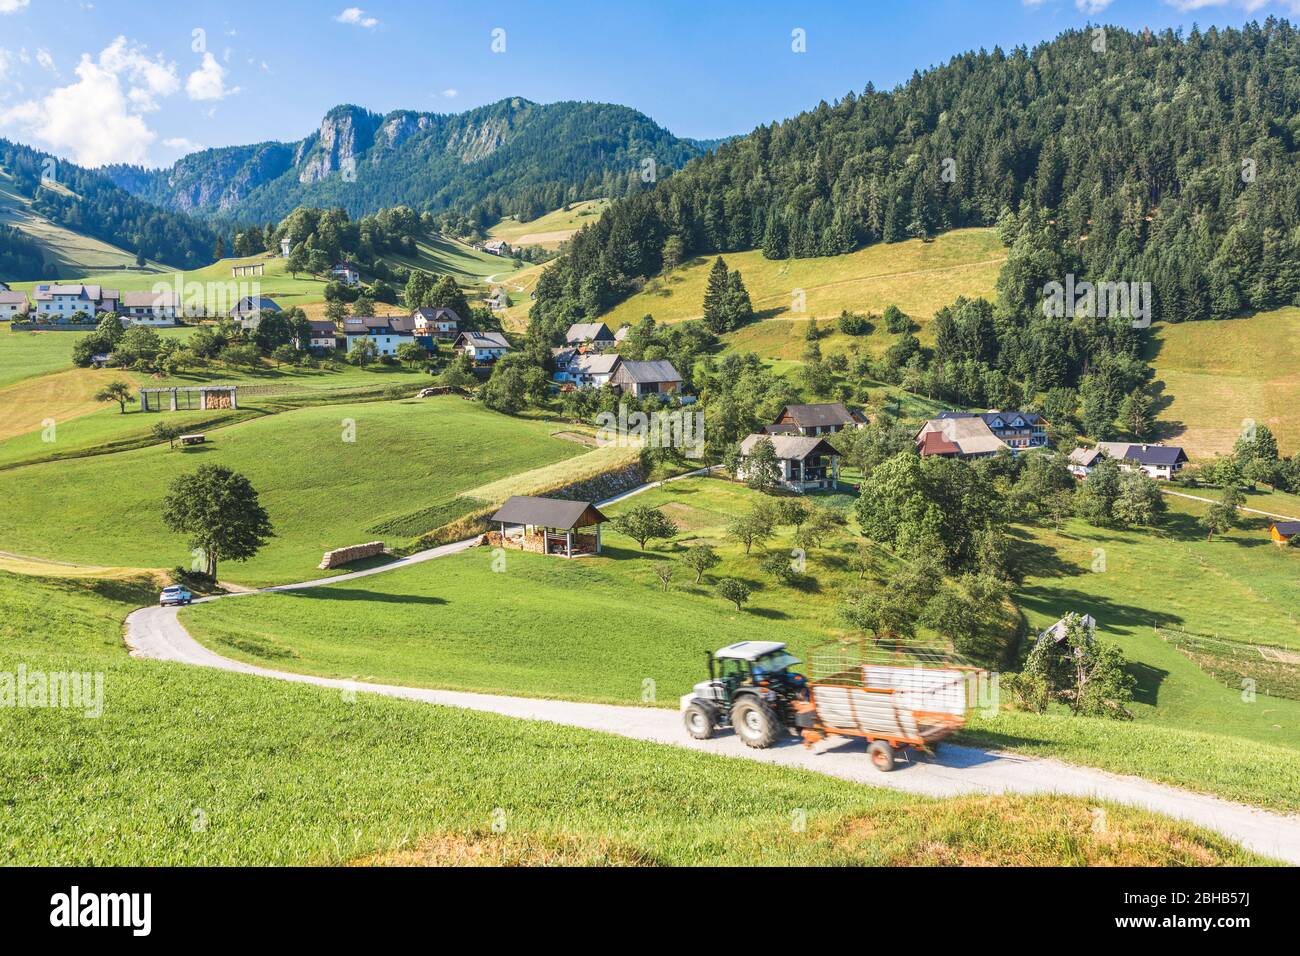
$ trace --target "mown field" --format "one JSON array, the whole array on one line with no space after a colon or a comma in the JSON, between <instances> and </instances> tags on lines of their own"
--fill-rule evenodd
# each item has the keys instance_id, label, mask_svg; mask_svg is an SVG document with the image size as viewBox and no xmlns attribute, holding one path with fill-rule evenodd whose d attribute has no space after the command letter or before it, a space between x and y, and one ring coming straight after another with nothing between
<instances>
[{"instance_id":1,"label":"mown field","mask_svg":"<svg viewBox=\"0 0 1300 956\"><path fill-rule=\"evenodd\" d=\"M801 655L843 631L834 614L838 593L856 574L845 565L852 538L845 534L808 558L813 582L801 587L776 586L758 568L760 548L749 559L721 537L728 516L747 507L752 491L714 479L688 479L645 493L609 510L649 503L673 517L681 529L676 541L640 552L636 544L607 529L605 558L567 561L506 552L505 572L494 571L492 552L480 550L349 584L200 605L183 612L182 620L198 639L228 656L286 669L357 679L550 697L644 704L647 686L660 706L670 706L701 676L704 653L732 641L780 639ZM1164 533L1104 533L1072 521L1061 533L1038 528L1018 530L1030 574L1015 596L1034 633L1071 609L1095 615L1103 637L1121 644L1139 681L1134 722L1016 713L975 713L965 740L1048 755L1272 807L1300 811L1300 702L1268 697L1264 687L1249 705L1154 634L1153 622L1212 628L1234 616L1298 633L1282 599L1297 570L1269 566L1275 549L1240 562L1245 531L1212 543L1187 535L1176 511ZM698 585L680 564L665 593L654 566L680 558L680 547L696 539L717 543L724 562ZM763 585L740 613L715 595L711 582L725 574ZM1172 551L1179 556L1173 574L1144 575L1144 564ZM879 578L894 559L878 551L870 576ZM1090 571L1098 547L1106 549L1107 572ZM768 547L787 548L788 528Z\"/></svg>"},{"instance_id":2,"label":"mown field","mask_svg":"<svg viewBox=\"0 0 1300 956\"><path fill-rule=\"evenodd\" d=\"M594 223L608 204L606 199L571 203L568 209L558 209L536 219L521 223L512 216L502 220L487 231L492 238L505 240L513 246L538 246L549 249L557 247L584 226Z\"/></svg>"},{"instance_id":3,"label":"mown field","mask_svg":"<svg viewBox=\"0 0 1300 956\"><path fill-rule=\"evenodd\" d=\"M222 579L249 585L287 582L322 575L315 567L323 550L388 537L368 530L385 521L427 508L489 480L577 456L586 450L581 444L551 437L551 424L502 416L459 398L448 398L309 407L243 423L210 434L208 445L184 451L157 446L118 454L25 466L5 472L6 506L0 514L0 549L26 555L102 565L167 568L190 563L185 539L164 529L160 508L171 478L205 463L219 463L247 475L260 493L278 535L248 564L226 563L220 568Z\"/></svg>"},{"instance_id":4,"label":"mown field","mask_svg":"<svg viewBox=\"0 0 1300 956\"><path fill-rule=\"evenodd\" d=\"M122 617L152 594L142 581L49 581L0 573L0 671L96 671L104 676L103 716L91 719L71 710L0 708L0 774L9 784L0 809L0 862L9 865L251 865L286 864L527 865L1249 865L1264 862L1214 834L1128 807L1107 805L1105 831L1097 831L1092 803L1065 798L975 797L938 802L818 776L566 728L365 695L350 701L335 691L126 657L120 640Z\"/></svg>"},{"instance_id":5,"label":"mown field","mask_svg":"<svg viewBox=\"0 0 1300 956\"><path fill-rule=\"evenodd\" d=\"M807 321L816 319L828 324L844 310L881 314L886 306L895 304L922 326L918 335L926 342L925 328L935 311L961 296L990 296L1007 252L990 229L961 229L944 234L927 243L917 240L888 245L879 244L842 256L789 260L767 260L759 250L723 255L729 268L742 272L758 321L728 337L732 346L776 358L797 359L802 352ZM701 317L705 285L714 257L703 257L648 282L644 290L614 307L601 318L613 329L652 314L657 322L677 322ZM874 350L884 348L892 338L879 327L874 335L855 340ZM822 340L823 351L843 351L851 340L839 333ZM796 289L804 292L804 311L794 312Z\"/></svg>"},{"instance_id":6,"label":"mown field","mask_svg":"<svg viewBox=\"0 0 1300 956\"><path fill-rule=\"evenodd\" d=\"M1154 368L1161 406L1159 415L1170 441L1182 444L1194 458L1230 452L1248 419L1267 426L1274 432L1284 455L1300 453L1300 308L1289 307L1243 319L1154 326L1148 358Z\"/></svg>"}]
</instances>

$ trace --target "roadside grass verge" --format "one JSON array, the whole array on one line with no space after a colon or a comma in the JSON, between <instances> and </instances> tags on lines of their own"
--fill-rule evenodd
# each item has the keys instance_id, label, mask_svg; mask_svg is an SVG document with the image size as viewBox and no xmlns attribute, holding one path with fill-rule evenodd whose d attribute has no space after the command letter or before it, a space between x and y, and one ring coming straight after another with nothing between
<instances>
[{"instance_id":1,"label":"roadside grass verge","mask_svg":"<svg viewBox=\"0 0 1300 956\"><path fill-rule=\"evenodd\" d=\"M1095 803L1063 798L984 797L937 801L795 771L550 725L360 694L351 702L337 691L125 657L120 642L121 619L152 594L136 582L37 582L0 573L0 670L93 670L104 674L104 709L98 719L65 709L0 708L0 776L9 783L0 806L0 863L11 865L325 865L338 863L732 865L1248 865L1267 862L1206 831L1126 807L1104 804L1106 827L1096 827Z\"/></svg>"}]
</instances>

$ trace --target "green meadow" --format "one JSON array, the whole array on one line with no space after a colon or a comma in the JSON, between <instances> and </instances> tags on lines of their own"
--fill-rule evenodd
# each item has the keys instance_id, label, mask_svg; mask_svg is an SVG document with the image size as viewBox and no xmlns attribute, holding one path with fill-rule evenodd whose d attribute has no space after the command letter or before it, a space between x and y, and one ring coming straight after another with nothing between
<instances>
[{"instance_id":1,"label":"green meadow","mask_svg":"<svg viewBox=\"0 0 1300 956\"><path fill-rule=\"evenodd\" d=\"M171 479L204 463L223 464L251 478L275 527L277 536L247 564L228 562L219 568L223 579L246 585L282 583L324 574L315 569L324 550L383 538L393 544L405 542L370 530L381 523L429 508L483 482L573 457L586 450L582 444L551 437L551 424L502 416L455 396L435 399L307 407L235 425L210 433L208 445L183 451L162 445L111 455L24 466L5 472L6 507L0 514L0 549L45 558L102 565L168 568L189 563L187 541L163 527L160 507Z\"/></svg>"},{"instance_id":2,"label":"green meadow","mask_svg":"<svg viewBox=\"0 0 1300 956\"><path fill-rule=\"evenodd\" d=\"M181 617L194 636L227 656L284 669L344 678L522 695L670 706L700 678L706 651L743 639L782 639L800 656L843 633L834 613L839 593L857 574L847 568L853 528L809 556L809 579L796 588L772 583L759 567L764 548L748 557L722 537L727 518L747 507L755 493L718 479L687 479L634 497L608 510L647 504L660 508L680 525L677 538L644 551L607 527L605 556L568 561L506 551L504 572L485 548L397 572L318 589L227 600L188 608ZM1266 806L1300 810L1300 702L1259 695L1249 704L1155 635L1152 624L1213 628L1233 615L1235 605L1217 598L1227 582L1237 596L1254 587L1262 600L1249 619L1291 629L1289 641L1300 641L1284 603L1269 608L1268 595L1281 598L1300 567L1266 564L1279 556L1271 546L1242 563L1245 531L1215 542L1188 535L1177 510L1161 532L1103 532L1072 521L1060 533L1036 527L1016 529L1028 576L1014 596L1034 633L1071 609L1096 616L1102 636L1121 644L1139 681L1133 722L1018 713L974 714L965 739L1142 776ZM700 540L716 544L723 561L699 586L679 563L666 592L654 568L680 558L683 547ZM712 582L733 575L761 587L740 613L717 597ZM876 549L868 578L880 580L897 559ZM1148 576L1141 568L1163 554L1174 569ZM1107 572L1091 572L1097 548L1106 549ZM767 548L789 548L787 528ZM1197 743L1208 737L1221 745L1208 751ZM1155 749L1165 756L1139 760Z\"/></svg>"},{"instance_id":3,"label":"green meadow","mask_svg":"<svg viewBox=\"0 0 1300 956\"><path fill-rule=\"evenodd\" d=\"M147 581L64 581L0 574L0 671L88 671L103 674L103 712L97 719L66 709L0 708L0 778L8 782L0 810L0 865L259 865L286 864L743 865L1239 865L1265 862L1214 834L1131 808L1110 805L1106 834L1095 833L1093 802L1049 797L980 797L935 801L819 776L567 728L360 694L350 701L337 691L127 657L120 638L123 616L153 596ZM796 811L804 815L806 828L791 826Z\"/></svg>"},{"instance_id":4,"label":"green meadow","mask_svg":"<svg viewBox=\"0 0 1300 956\"><path fill-rule=\"evenodd\" d=\"M807 321L817 319L829 326L843 310L880 314L893 303L920 324L922 342L926 341L925 328L934 313L960 296L990 296L1007 252L991 229L959 229L941 235L929 242L914 240L893 244L878 244L841 256L789 260L768 260L757 250L723 255L728 267L741 272L758 321L732 334L734 347L761 352L765 357L795 359L801 354ZM705 285L714 257L697 259L648 282L643 290L622 302L601 317L612 329L652 314L657 322L668 323L701 318ZM839 334L822 342L823 350L843 351L849 338ZM891 336L879 329L869 339L873 350L886 347ZM795 298L798 291L803 293L802 303Z\"/></svg>"}]
</instances>

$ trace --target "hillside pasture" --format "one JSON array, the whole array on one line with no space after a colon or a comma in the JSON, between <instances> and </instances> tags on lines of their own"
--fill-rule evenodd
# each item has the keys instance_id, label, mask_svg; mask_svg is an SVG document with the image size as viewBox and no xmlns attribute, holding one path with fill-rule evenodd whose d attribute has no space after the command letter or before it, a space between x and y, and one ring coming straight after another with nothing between
<instances>
[{"instance_id":1,"label":"hillside pasture","mask_svg":"<svg viewBox=\"0 0 1300 956\"><path fill-rule=\"evenodd\" d=\"M219 568L223 579L246 585L282 583L326 574L315 568L325 550L383 537L390 545L405 544L405 537L385 537L367 529L448 499L483 482L579 455L585 447L551 436L552 425L502 416L456 397L423 400L314 406L245 422L215 432L206 446L184 451L162 445L110 455L23 466L5 472L6 506L0 514L0 549L38 557L111 566L169 567L190 564L185 537L168 532L161 521L161 504L171 479L204 463L222 464L246 475L260 493L277 535L247 564L228 562Z\"/></svg>"},{"instance_id":2,"label":"hillside pasture","mask_svg":"<svg viewBox=\"0 0 1300 956\"><path fill-rule=\"evenodd\" d=\"M573 203L567 208L554 210L536 219L522 223L513 217L507 217L488 229L490 238L506 240L512 247L537 246L548 249L556 248L584 226L594 223L608 204L608 200L601 199Z\"/></svg>"},{"instance_id":3,"label":"hillside pasture","mask_svg":"<svg viewBox=\"0 0 1300 956\"><path fill-rule=\"evenodd\" d=\"M32 210L30 200L14 191L9 177L0 170L0 225L15 227L35 241L40 246L48 268L59 273L130 267L135 267L135 254L52 222ZM16 288L18 283L9 283Z\"/></svg>"},{"instance_id":4,"label":"hillside pasture","mask_svg":"<svg viewBox=\"0 0 1300 956\"><path fill-rule=\"evenodd\" d=\"M1147 357L1155 369L1159 416L1166 440L1183 445L1194 458L1230 452L1249 420L1271 428L1284 455L1300 453L1300 308L1288 307L1242 319L1155 325Z\"/></svg>"},{"instance_id":5,"label":"hillside pasture","mask_svg":"<svg viewBox=\"0 0 1300 956\"><path fill-rule=\"evenodd\" d=\"M991 228L953 230L928 242L914 240L893 244L877 244L843 256L769 261L757 250L722 255L729 268L741 272L758 320L783 320L800 329L809 319L834 320L844 310L880 314L890 303L898 306L924 328L936 311L961 296L990 296L1007 253ZM614 307L601 317L612 329L650 314L661 324L701 318L704 289L715 256L699 258L649 281L643 290ZM803 293L802 311L798 311L797 290ZM780 341L799 335L788 329ZM798 357L780 353L777 349L769 357Z\"/></svg>"}]
</instances>

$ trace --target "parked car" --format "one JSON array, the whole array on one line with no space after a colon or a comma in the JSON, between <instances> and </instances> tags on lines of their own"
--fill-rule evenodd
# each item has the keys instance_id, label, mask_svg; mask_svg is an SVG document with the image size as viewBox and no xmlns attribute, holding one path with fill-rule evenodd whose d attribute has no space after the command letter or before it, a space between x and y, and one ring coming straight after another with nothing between
<instances>
[{"instance_id":1,"label":"parked car","mask_svg":"<svg viewBox=\"0 0 1300 956\"><path fill-rule=\"evenodd\" d=\"M192 593L184 587L179 585L173 585L164 588L161 592L159 602L160 606L190 605L193 599Z\"/></svg>"}]
</instances>

